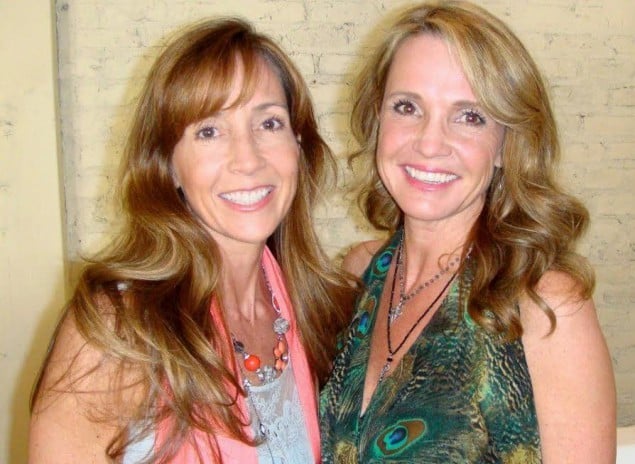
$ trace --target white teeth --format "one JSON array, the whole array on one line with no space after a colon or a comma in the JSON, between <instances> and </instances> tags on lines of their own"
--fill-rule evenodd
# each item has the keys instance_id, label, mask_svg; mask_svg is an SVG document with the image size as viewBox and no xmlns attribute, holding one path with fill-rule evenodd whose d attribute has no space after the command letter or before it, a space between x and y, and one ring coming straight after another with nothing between
<instances>
[{"instance_id":1,"label":"white teeth","mask_svg":"<svg viewBox=\"0 0 635 464\"><path fill-rule=\"evenodd\" d=\"M406 166L405 169L408 175L417 180L424 182L438 184L449 182L454 180L458 178L458 176L453 174L434 172L421 171L409 166Z\"/></svg>"},{"instance_id":2,"label":"white teeth","mask_svg":"<svg viewBox=\"0 0 635 464\"><path fill-rule=\"evenodd\" d=\"M253 190L245 191L238 191L220 194L220 197L231 202L244 206L249 206L257 203L267 196L273 189L272 187L264 187Z\"/></svg>"}]
</instances>

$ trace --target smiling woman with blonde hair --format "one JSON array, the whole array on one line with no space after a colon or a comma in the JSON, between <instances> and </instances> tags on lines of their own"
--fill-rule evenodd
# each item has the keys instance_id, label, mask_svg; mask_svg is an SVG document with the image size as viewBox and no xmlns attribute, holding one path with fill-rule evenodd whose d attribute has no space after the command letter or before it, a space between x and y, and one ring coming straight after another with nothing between
<instances>
[{"instance_id":1,"label":"smiling woman with blonde hair","mask_svg":"<svg viewBox=\"0 0 635 464\"><path fill-rule=\"evenodd\" d=\"M321 399L324 462L537 463L612 463L615 458L615 389L609 354L599 326L592 297L594 278L589 264L573 248L589 223L585 206L558 186L555 169L559 154L556 126L543 80L527 50L504 23L469 1L428 2L408 8L394 22L360 74L354 95L352 130L362 149L352 159L360 164L361 206L368 220L377 228L391 233L389 240L362 243L345 257L345 268L361 276L364 285L356 306L356 314Z\"/></svg>"},{"instance_id":2,"label":"smiling woman with blonde hair","mask_svg":"<svg viewBox=\"0 0 635 464\"><path fill-rule=\"evenodd\" d=\"M332 155L318 133L308 90L296 68L278 46L239 19L203 21L177 36L158 58L148 77L134 117L123 163L123 204L126 215L125 226L112 245L87 266L57 330L33 396L30 447L31 463L106 462L281 462L317 462L320 458L315 389L327 374L334 354L336 333L349 319L342 309L350 291L346 280L333 270L319 246L310 217Z\"/></svg>"}]
</instances>

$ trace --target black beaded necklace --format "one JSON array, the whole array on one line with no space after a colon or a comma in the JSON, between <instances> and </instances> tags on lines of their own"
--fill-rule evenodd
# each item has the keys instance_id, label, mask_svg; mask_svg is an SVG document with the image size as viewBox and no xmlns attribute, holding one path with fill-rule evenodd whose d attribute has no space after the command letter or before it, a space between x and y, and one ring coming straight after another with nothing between
<instances>
[{"instance_id":1,"label":"black beaded necklace","mask_svg":"<svg viewBox=\"0 0 635 464\"><path fill-rule=\"evenodd\" d=\"M412 299L425 289L437 281L455 265L460 262L460 255L455 256L446 266L441 268L435 275L418 286L407 295L405 291L406 277L405 267L407 268L406 256L407 254L404 243L405 231L402 234L399 245L399 249L397 257L395 275L398 276L400 286L399 291L399 298L396 305L392 307L392 300L389 310L390 322L391 324L402 315L404 309L407 302Z\"/></svg>"},{"instance_id":2,"label":"black beaded necklace","mask_svg":"<svg viewBox=\"0 0 635 464\"><path fill-rule=\"evenodd\" d=\"M384 380L389 370L395 355L403 346L408 338L419 324L436 304L448 288L458 273L454 272L448 281L427 308L423 312L410 328L399 344L393 350L391 338L391 310L388 311L386 326L387 334L388 355L385 363L380 372L378 380L378 384ZM401 256L403 247L403 243L399 245L395 271L393 278L390 297L389 308L393 308L396 277L401 260Z\"/></svg>"}]
</instances>

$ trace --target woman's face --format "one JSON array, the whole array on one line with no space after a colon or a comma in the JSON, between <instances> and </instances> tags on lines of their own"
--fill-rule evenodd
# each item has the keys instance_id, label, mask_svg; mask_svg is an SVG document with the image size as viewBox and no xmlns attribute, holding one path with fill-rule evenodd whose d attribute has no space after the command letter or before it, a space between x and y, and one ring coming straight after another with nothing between
<instances>
[{"instance_id":1,"label":"woman's face","mask_svg":"<svg viewBox=\"0 0 635 464\"><path fill-rule=\"evenodd\" d=\"M460 65L450 53L447 43L443 39L429 35L418 35L405 40L397 50L390 68L381 109L376 159L378 172L387 190L410 221L422 221L428 224L445 223L467 227L477 218L482 209L495 166L500 166L504 129L488 115L477 101Z\"/></svg>"},{"instance_id":2,"label":"woman's face","mask_svg":"<svg viewBox=\"0 0 635 464\"><path fill-rule=\"evenodd\" d=\"M299 146L292 129L285 94L279 78L269 65L262 62L254 94L250 99L239 106L221 109L218 113L188 126L174 149L172 163L175 186L182 188L188 206L222 248L234 247L237 243L262 245L278 226L289 210L297 189ZM244 77L242 69L236 77L228 102L233 102L240 93Z\"/></svg>"}]
</instances>

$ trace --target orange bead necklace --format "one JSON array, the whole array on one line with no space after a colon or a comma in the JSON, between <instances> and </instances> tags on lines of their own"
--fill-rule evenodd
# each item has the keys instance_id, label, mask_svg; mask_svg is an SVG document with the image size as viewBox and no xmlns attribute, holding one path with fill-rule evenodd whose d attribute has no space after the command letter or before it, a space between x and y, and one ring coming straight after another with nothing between
<instances>
[{"instance_id":1,"label":"orange bead necklace","mask_svg":"<svg viewBox=\"0 0 635 464\"><path fill-rule=\"evenodd\" d=\"M231 337L234 350L238 354L243 357L243 366L247 371L254 372L257 376L261 384L266 384L271 382L277 378L289 362L288 347L285 334L289 329L290 325L288 320L282 317L280 308L265 271L263 267L263 274L265 283L271 299L271 304L277 316L273 324L273 330L276 335L276 342L273 349L274 359L274 365L263 365L260 358L256 355L248 353L245 349L244 343L239 340L231 333ZM243 382L249 382L246 378Z\"/></svg>"}]
</instances>

